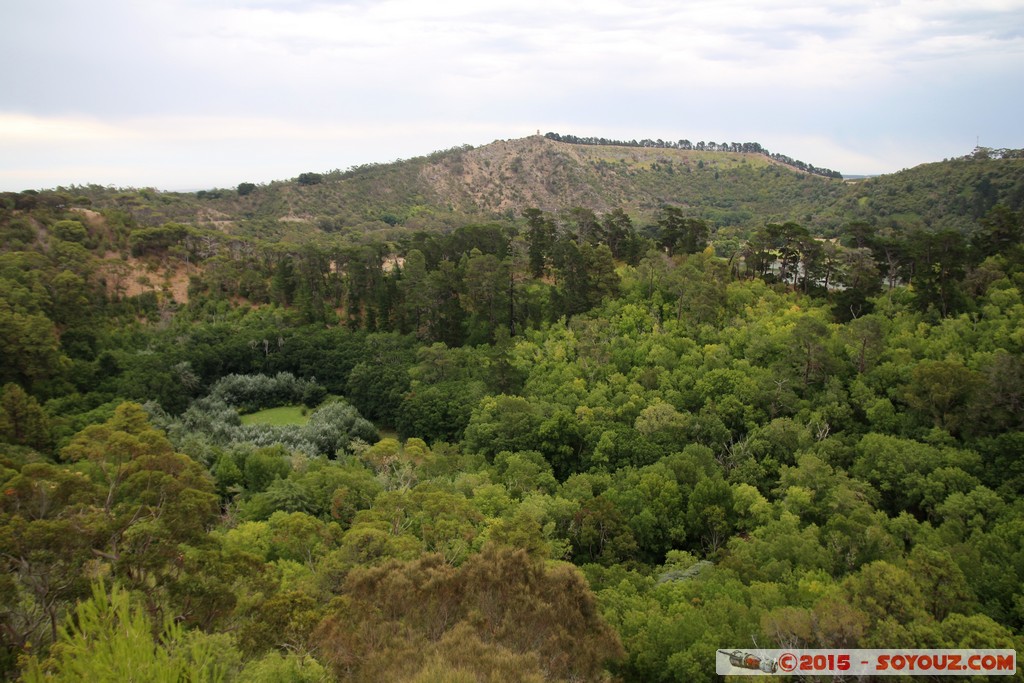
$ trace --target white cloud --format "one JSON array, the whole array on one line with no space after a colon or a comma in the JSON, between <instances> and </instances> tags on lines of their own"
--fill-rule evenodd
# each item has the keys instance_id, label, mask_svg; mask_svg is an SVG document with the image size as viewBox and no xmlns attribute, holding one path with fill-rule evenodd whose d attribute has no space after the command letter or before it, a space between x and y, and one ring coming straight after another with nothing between
<instances>
[{"instance_id":1,"label":"white cloud","mask_svg":"<svg viewBox=\"0 0 1024 683\"><path fill-rule=\"evenodd\" d=\"M268 170L305 164L319 169L424 153L436 148L530 133L536 128L610 136L755 140L809 162L845 170L848 162L888 169L948 142L949 137L982 135L1000 146L1024 146L1015 113L1021 109L1020 74L1024 72L1024 0L901 0L697 0L593 1L507 0L425 3L412 0L159 0L128 5L110 1L42 0L0 6L0 22L9 28L0 56L12 68L0 97L0 170L48 157L82 168L74 153L144 159L191 154L198 174L244 151L248 166L235 169L239 177L263 154ZM969 106L982 84L995 84L985 111ZM905 140L906 155L884 140ZM878 150L868 156L848 153L855 147Z\"/></svg>"},{"instance_id":2,"label":"white cloud","mask_svg":"<svg viewBox=\"0 0 1024 683\"><path fill-rule=\"evenodd\" d=\"M0 113L0 184L0 189L17 190L33 187L96 183L120 186L154 186L174 191L217 186L232 186L244 180L262 182L292 177L303 171L321 171L426 154L462 143L484 144L500 137L524 136L533 132L523 124L446 122L390 123L366 120L346 123L307 123L270 119L240 119L191 117L134 119L113 127L82 119L37 117Z\"/></svg>"},{"instance_id":3,"label":"white cloud","mask_svg":"<svg viewBox=\"0 0 1024 683\"><path fill-rule=\"evenodd\" d=\"M21 144L42 142L49 143L56 143L93 140L106 140L125 139L133 135L121 127L94 120L56 117L38 117L29 115L0 112L0 144Z\"/></svg>"}]
</instances>

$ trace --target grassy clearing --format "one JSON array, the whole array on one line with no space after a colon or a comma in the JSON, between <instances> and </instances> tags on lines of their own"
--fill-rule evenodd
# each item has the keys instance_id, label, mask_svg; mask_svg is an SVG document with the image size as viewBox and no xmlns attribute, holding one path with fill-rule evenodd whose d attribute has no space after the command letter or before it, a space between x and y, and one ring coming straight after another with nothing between
<instances>
[{"instance_id":1,"label":"grassy clearing","mask_svg":"<svg viewBox=\"0 0 1024 683\"><path fill-rule=\"evenodd\" d=\"M298 405L294 406L285 406L267 409L241 416L241 420L243 424L266 424L282 426L285 425L303 425L308 421L309 415L303 414L304 406Z\"/></svg>"}]
</instances>

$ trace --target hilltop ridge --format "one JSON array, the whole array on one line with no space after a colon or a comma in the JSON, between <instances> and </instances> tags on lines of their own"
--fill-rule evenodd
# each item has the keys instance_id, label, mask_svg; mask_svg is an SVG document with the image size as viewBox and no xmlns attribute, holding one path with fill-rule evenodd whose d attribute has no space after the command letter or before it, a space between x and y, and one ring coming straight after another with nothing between
<instances>
[{"instance_id":1,"label":"hilltop ridge","mask_svg":"<svg viewBox=\"0 0 1024 683\"><path fill-rule=\"evenodd\" d=\"M523 138L497 141L478 147L462 146L410 159L363 165L345 170L303 173L295 178L258 185L242 181L236 189L213 189L190 193L161 192L153 189L114 189L94 185L58 189L76 199L84 199L96 206L122 209L142 224L157 225L166 221L196 223L233 232L245 224L285 223L291 229L315 228L326 232L386 230L398 226L414 229L445 230L468 220L512 219L530 207L552 212L580 206L600 213L619 207L643 221L650 219L663 204L679 206L720 226L744 226L767 218L778 221L813 212L814 207L834 203L844 191L841 180L811 175L759 153L626 146L573 144L536 135Z\"/></svg>"},{"instance_id":2,"label":"hilltop ridge","mask_svg":"<svg viewBox=\"0 0 1024 683\"><path fill-rule=\"evenodd\" d=\"M1002 150L922 165L896 173L850 182L794 167L816 168L767 151L755 143L662 143L651 141L618 145L606 140L567 142L551 134L497 141L477 147L462 146L418 157L324 172L304 172L295 178L258 185L243 181L235 188L184 193L142 189L118 189L93 185L0 195L10 206L36 201L35 195L61 205L120 211L140 226L157 227L168 222L185 223L230 234L301 243L316 232L393 239L416 231L449 232L469 222L517 221L528 208L554 213L581 207L600 214L621 208L640 225L651 224L663 206L679 207L686 215L706 220L719 235L743 237L767 223L795 221L818 235L836 235L850 221L865 221L892 228L970 231L976 220L998 202L1015 211L1024 207L1024 159Z\"/></svg>"},{"instance_id":3,"label":"hilltop ridge","mask_svg":"<svg viewBox=\"0 0 1024 683\"><path fill-rule=\"evenodd\" d=\"M774 167L800 171L756 151L722 151L707 149L683 149L674 147L606 144L588 144L558 139L549 134L512 140L499 140L485 146L461 150L433 161L422 171L422 177L439 196L453 199L462 210L496 212L534 207L552 211L576 204L599 212L622 206L637 211L651 210L664 203L697 205L705 197L723 195L706 181L721 180L723 173L729 173L729 181L754 180L741 170L762 170Z\"/></svg>"}]
</instances>

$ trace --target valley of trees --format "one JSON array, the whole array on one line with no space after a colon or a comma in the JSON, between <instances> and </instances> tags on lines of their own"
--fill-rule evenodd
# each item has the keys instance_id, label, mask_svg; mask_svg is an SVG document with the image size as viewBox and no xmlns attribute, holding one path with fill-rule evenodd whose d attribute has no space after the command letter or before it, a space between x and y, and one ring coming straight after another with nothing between
<instances>
[{"instance_id":1,"label":"valley of trees","mask_svg":"<svg viewBox=\"0 0 1024 683\"><path fill-rule=\"evenodd\" d=\"M1024 648L1024 210L1019 161L1009 156L957 160L860 184L807 220L769 216L747 229L679 201L649 210L528 207L509 217L394 218L386 230L364 230L321 214L319 228L230 214L205 221L160 215L160 193L80 189L0 194L0 676L7 680L374 681L712 681L718 648ZM220 198L166 199L172 213L192 201L247 201L268 190L245 182ZM328 174L308 174L292 190L315 193L334 182ZM935 201L932 195L969 177L988 181ZM259 417L287 407L280 423Z\"/></svg>"}]
</instances>

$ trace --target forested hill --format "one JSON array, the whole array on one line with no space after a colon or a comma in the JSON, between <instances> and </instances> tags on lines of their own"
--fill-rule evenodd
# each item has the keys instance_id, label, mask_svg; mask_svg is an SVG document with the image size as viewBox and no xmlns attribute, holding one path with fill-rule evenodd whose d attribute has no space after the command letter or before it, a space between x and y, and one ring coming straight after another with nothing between
<instances>
[{"instance_id":1,"label":"forested hill","mask_svg":"<svg viewBox=\"0 0 1024 683\"><path fill-rule=\"evenodd\" d=\"M71 199L87 198L95 208L120 208L147 227L169 221L205 224L227 230L261 225L265 229L282 231L282 226L338 232L387 231L393 227L444 231L470 220L514 218L530 207L550 211L580 207L601 213L619 207L640 219L651 216L663 204L680 205L716 224L750 226L767 217L783 221L817 213L816 207L832 205L845 194L842 181L807 174L759 153L579 144L557 141L539 135L515 140L501 140L476 148L465 146L406 160L355 167L345 171L305 172L290 180L258 185L242 181L232 189L212 189L191 193L162 192L154 189L118 190L96 186L65 188Z\"/></svg>"},{"instance_id":2,"label":"forested hill","mask_svg":"<svg viewBox=\"0 0 1024 683\"><path fill-rule=\"evenodd\" d=\"M934 232L949 229L968 234L978 220L998 204L1019 212L1024 206L1024 158L1019 150L994 150L977 147L972 154L960 158L921 165L898 173L884 175L851 184L846 194L830 211L837 217L871 222L879 226L908 230L920 228Z\"/></svg>"},{"instance_id":3,"label":"forested hill","mask_svg":"<svg viewBox=\"0 0 1024 683\"><path fill-rule=\"evenodd\" d=\"M983 153L854 184L793 171L760 154L568 144L537 137L285 182L188 194L84 188L0 195L0 680L421 683L470 681L686 683L715 680L717 653L736 648L1024 648L1024 160Z\"/></svg>"},{"instance_id":4,"label":"forested hill","mask_svg":"<svg viewBox=\"0 0 1024 683\"><path fill-rule=\"evenodd\" d=\"M143 228L173 221L240 235L302 239L319 232L393 237L417 231L446 232L472 221L516 219L530 207L552 212L582 207L600 214L619 207L641 225L653 223L661 206L675 206L728 234L743 238L769 222L796 221L818 235L837 235L845 224L855 220L896 228L953 229L964 233L997 202L1017 211L1024 205L1024 160L1012 154L989 154L983 149L960 159L930 164L864 181L850 182L805 172L779 159L815 168L779 154L769 156L753 142L729 152L699 142L688 147L573 143L539 136L500 141L476 148L465 146L411 159L324 172L306 171L295 178L258 185L243 180L235 188L216 188L189 193L165 192L155 189L117 189L95 185L1 194L4 203L21 206L37 201L119 211Z\"/></svg>"}]
</instances>

